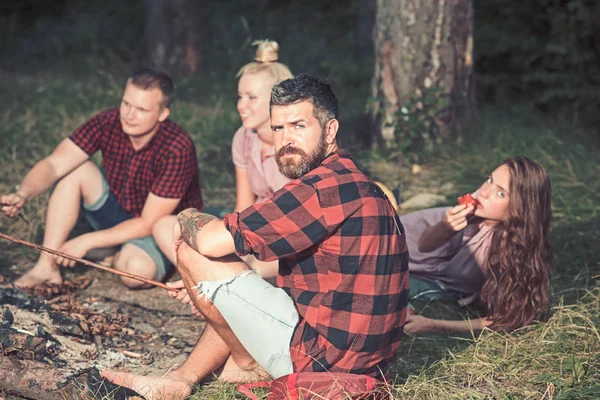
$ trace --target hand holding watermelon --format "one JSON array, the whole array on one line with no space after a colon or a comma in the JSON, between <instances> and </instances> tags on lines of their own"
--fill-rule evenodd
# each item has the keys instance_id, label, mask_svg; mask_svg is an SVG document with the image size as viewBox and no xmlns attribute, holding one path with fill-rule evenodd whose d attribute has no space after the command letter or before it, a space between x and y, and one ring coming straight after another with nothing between
<instances>
[{"instance_id":1,"label":"hand holding watermelon","mask_svg":"<svg viewBox=\"0 0 600 400\"><path fill-rule=\"evenodd\" d=\"M465 195L458 197L458 204L460 205L464 205L468 206L471 205L475 208L477 207L478 203L477 199L472 197L470 193L466 193Z\"/></svg>"}]
</instances>

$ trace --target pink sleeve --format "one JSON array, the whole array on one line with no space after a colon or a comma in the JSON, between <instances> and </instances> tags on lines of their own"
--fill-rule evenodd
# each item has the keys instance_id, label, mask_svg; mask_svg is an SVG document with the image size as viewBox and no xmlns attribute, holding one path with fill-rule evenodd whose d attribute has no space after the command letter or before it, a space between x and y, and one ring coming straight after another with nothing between
<instances>
[{"instance_id":1,"label":"pink sleeve","mask_svg":"<svg viewBox=\"0 0 600 400\"><path fill-rule=\"evenodd\" d=\"M248 149L246 149L245 129L241 126L234 135L232 143L232 159L235 166L242 168L247 168L247 155Z\"/></svg>"}]
</instances>

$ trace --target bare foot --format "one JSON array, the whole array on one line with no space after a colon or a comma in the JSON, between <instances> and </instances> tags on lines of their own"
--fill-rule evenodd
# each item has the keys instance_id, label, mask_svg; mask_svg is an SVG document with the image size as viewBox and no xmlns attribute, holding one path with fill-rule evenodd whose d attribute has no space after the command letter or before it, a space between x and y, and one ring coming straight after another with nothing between
<instances>
[{"instance_id":1,"label":"bare foot","mask_svg":"<svg viewBox=\"0 0 600 400\"><path fill-rule=\"evenodd\" d=\"M261 381L270 379L269 374L257 364L255 368L247 370L241 368L229 357L222 369L218 377L219 381L230 383L245 383Z\"/></svg>"},{"instance_id":2,"label":"bare foot","mask_svg":"<svg viewBox=\"0 0 600 400\"><path fill-rule=\"evenodd\" d=\"M61 284L63 281L58 267L56 267L42 263L38 263L13 283L15 287L20 288L33 288L33 287L44 283Z\"/></svg>"},{"instance_id":3,"label":"bare foot","mask_svg":"<svg viewBox=\"0 0 600 400\"><path fill-rule=\"evenodd\" d=\"M113 265L114 257L115 256L108 256L99 262L99 264L109 267Z\"/></svg>"},{"instance_id":4,"label":"bare foot","mask_svg":"<svg viewBox=\"0 0 600 400\"><path fill-rule=\"evenodd\" d=\"M129 373L106 370L101 373L101 376L118 385L129 388L144 396L146 400L183 400L191 393L193 384L190 380L178 375L176 371L172 371L163 377L153 376L142 376Z\"/></svg>"}]
</instances>

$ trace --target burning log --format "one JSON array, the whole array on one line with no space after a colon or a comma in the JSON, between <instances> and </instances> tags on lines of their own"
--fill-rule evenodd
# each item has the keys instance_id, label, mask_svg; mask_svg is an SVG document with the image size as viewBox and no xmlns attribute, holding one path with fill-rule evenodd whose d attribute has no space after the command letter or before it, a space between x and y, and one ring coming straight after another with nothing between
<instances>
[{"instance_id":1,"label":"burning log","mask_svg":"<svg viewBox=\"0 0 600 400\"><path fill-rule=\"evenodd\" d=\"M41 285L27 292L9 287L0 287L0 393L17 395L34 399L125 399L136 395L89 372L92 366L111 369L128 368L140 373L150 373L151 368L165 369L172 367L169 363L160 364L165 354L169 357L179 357L182 351L191 348L186 330L183 337L173 336L173 331L163 329L177 316L172 316L170 311L156 310L137 303L103 296L101 282L82 292L90 283L89 275L79 277L59 285ZM153 358L158 354L160 358L156 363Z\"/></svg>"},{"instance_id":2,"label":"burning log","mask_svg":"<svg viewBox=\"0 0 600 400\"><path fill-rule=\"evenodd\" d=\"M85 386L85 376L73 375L72 371L56 368L40 362L31 360L19 360L13 357L0 356L0 387L6 392L34 399L45 400L63 400L69 398L82 398L77 395L82 393Z\"/></svg>"},{"instance_id":3,"label":"burning log","mask_svg":"<svg viewBox=\"0 0 600 400\"><path fill-rule=\"evenodd\" d=\"M114 384L101 378L94 367L77 373L61 368L56 368L40 362L28 360L19 360L10 357L0 356L0 388L9 393L37 400L91 399L98 398L110 398L116 400L124 400L134 396L142 397L137 393L129 389Z\"/></svg>"},{"instance_id":4,"label":"burning log","mask_svg":"<svg viewBox=\"0 0 600 400\"><path fill-rule=\"evenodd\" d=\"M46 344L47 342L44 338L20 332L12 328L0 328L0 354L4 356L15 356L23 359L36 360L41 360L45 357Z\"/></svg>"},{"instance_id":5,"label":"burning log","mask_svg":"<svg viewBox=\"0 0 600 400\"><path fill-rule=\"evenodd\" d=\"M8 287L0 288L0 317L0 391L34 399L86 399L97 398L126 399L138 394L100 378L96 370L90 373L91 360L101 359L101 364L113 366L120 361L111 354L135 359L139 363L152 363L151 355L128 350L111 348L128 345L126 338L136 337L143 340L144 334L128 327L130 321L127 313L121 310L109 312L95 311L91 306L96 300L90 297L82 302L76 293L90 284L91 280L84 276L58 285L41 285L28 292ZM102 340L106 340L110 348L104 348Z\"/></svg>"}]
</instances>

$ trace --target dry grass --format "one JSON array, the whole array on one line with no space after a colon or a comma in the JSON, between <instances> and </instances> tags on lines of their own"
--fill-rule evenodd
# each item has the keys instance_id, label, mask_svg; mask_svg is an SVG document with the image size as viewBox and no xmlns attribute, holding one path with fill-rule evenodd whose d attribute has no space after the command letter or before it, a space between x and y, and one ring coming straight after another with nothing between
<instances>
[{"instance_id":1,"label":"dry grass","mask_svg":"<svg viewBox=\"0 0 600 400\"><path fill-rule=\"evenodd\" d=\"M549 321L521 329L511 334L499 333L488 330L481 333L468 348L457 353L450 353L447 358L436 363L416 376L410 376L403 385L397 386L399 396L405 399L448 399L481 398L496 399L523 398L528 399L591 398L593 393L600 394L600 290L594 289L578 304L556 306Z\"/></svg>"}]
</instances>

